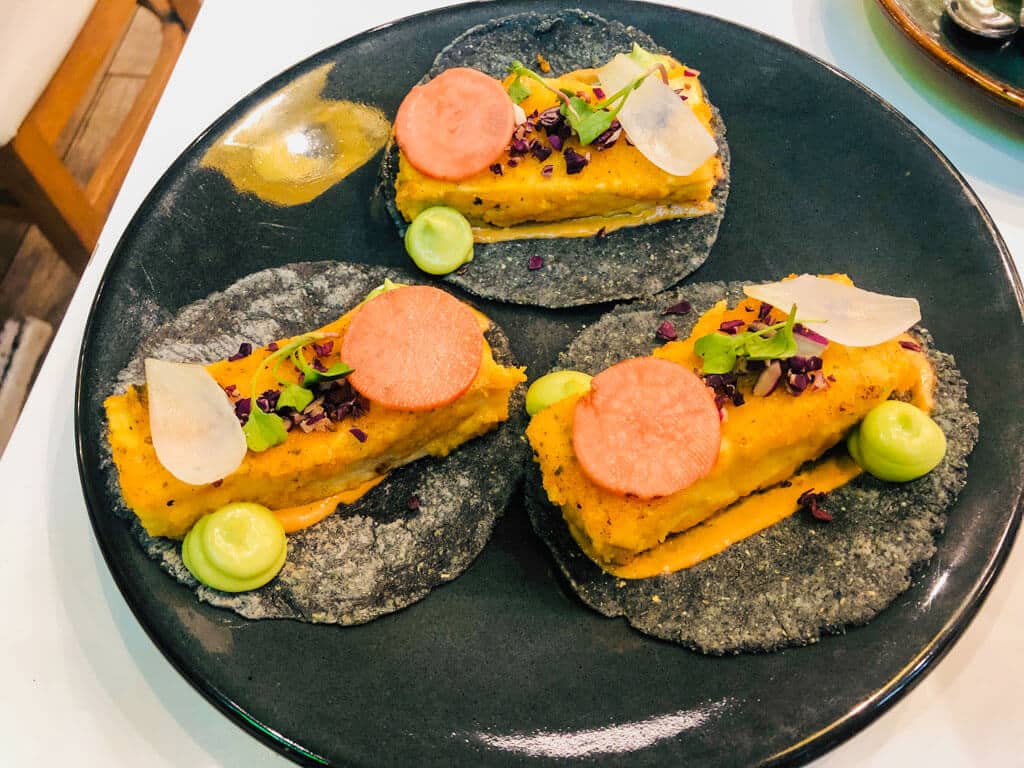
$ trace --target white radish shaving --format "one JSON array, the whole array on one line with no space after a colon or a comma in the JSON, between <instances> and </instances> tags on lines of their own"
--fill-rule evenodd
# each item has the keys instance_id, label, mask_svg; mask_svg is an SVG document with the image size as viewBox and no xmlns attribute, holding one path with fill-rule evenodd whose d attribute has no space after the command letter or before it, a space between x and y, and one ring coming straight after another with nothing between
<instances>
[{"instance_id":1,"label":"white radish shaving","mask_svg":"<svg viewBox=\"0 0 1024 768\"><path fill-rule=\"evenodd\" d=\"M178 479L194 485L207 484L223 478L239 467L247 451L245 436L226 393L203 366L171 362L148 358L145 362L150 426L154 449L161 464Z\"/></svg>"},{"instance_id":2,"label":"white radish shaving","mask_svg":"<svg viewBox=\"0 0 1024 768\"><path fill-rule=\"evenodd\" d=\"M872 346L892 339L910 328L921 319L919 304L916 299L883 295L858 288L828 279L805 274L793 279L767 284L744 286L745 295L787 312L796 304L798 322L816 331L831 341L848 346L861 347Z\"/></svg>"},{"instance_id":3,"label":"white radish shaving","mask_svg":"<svg viewBox=\"0 0 1024 768\"><path fill-rule=\"evenodd\" d=\"M643 155L655 165L670 174L681 176L689 175L717 152L717 143L689 106L656 73L647 77L638 89L631 92L617 117L629 139ZM643 74L645 70L636 61L625 55L619 54L599 70L601 86L607 96L611 96Z\"/></svg>"}]
</instances>

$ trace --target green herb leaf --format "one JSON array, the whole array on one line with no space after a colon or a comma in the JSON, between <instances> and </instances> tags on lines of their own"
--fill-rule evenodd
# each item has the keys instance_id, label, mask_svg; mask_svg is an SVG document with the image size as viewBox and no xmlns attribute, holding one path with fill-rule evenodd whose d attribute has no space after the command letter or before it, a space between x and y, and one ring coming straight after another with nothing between
<instances>
[{"instance_id":1,"label":"green herb leaf","mask_svg":"<svg viewBox=\"0 0 1024 768\"><path fill-rule=\"evenodd\" d=\"M796 319L796 309L795 304L786 320L783 324L776 324L767 329L739 334L745 338L743 354L751 360L765 360L789 358L796 354L797 347L793 331ZM770 336L768 331L775 331Z\"/></svg>"},{"instance_id":2,"label":"green herb leaf","mask_svg":"<svg viewBox=\"0 0 1024 768\"><path fill-rule=\"evenodd\" d=\"M674 64L670 56L651 53L638 44L634 43L631 53L627 56L645 69L650 69L656 67L660 64L666 67L671 68Z\"/></svg>"},{"instance_id":3,"label":"green herb leaf","mask_svg":"<svg viewBox=\"0 0 1024 768\"><path fill-rule=\"evenodd\" d=\"M695 341L694 352L703 359L702 374L717 374L728 373L732 371L739 357L745 357L752 360L769 360L790 358L796 354L797 347L793 331L796 320L796 306L794 305L786 320L756 331L747 331L733 335L717 332L705 335Z\"/></svg>"},{"instance_id":4,"label":"green herb leaf","mask_svg":"<svg viewBox=\"0 0 1024 768\"><path fill-rule=\"evenodd\" d=\"M292 361L295 366L300 372L302 377L301 382L303 387L311 387L321 380L321 374L312 367L310 363L306 360L300 347L292 351L291 356Z\"/></svg>"},{"instance_id":5,"label":"green herb leaf","mask_svg":"<svg viewBox=\"0 0 1024 768\"><path fill-rule=\"evenodd\" d=\"M318 371L305 359L301 347L294 350L291 354L291 358L296 367L302 373L302 387L310 387L323 380L333 380L352 373L353 369L343 362L339 362L331 366L325 371Z\"/></svg>"},{"instance_id":6,"label":"green herb leaf","mask_svg":"<svg viewBox=\"0 0 1024 768\"><path fill-rule=\"evenodd\" d=\"M518 61L513 61L507 71L520 77L529 77L536 80L562 100L561 113L567 120L579 138L581 146L586 146L607 130L625 103L629 94L638 87L649 76L655 72L664 71L665 67L656 61L653 67L641 75L614 94L599 101L593 105L569 91L556 89L538 74L530 70Z\"/></svg>"},{"instance_id":7,"label":"green herb leaf","mask_svg":"<svg viewBox=\"0 0 1024 768\"><path fill-rule=\"evenodd\" d=\"M737 342L737 337L715 332L697 339L694 346L694 352L703 359L702 373L707 374L717 374L728 373L732 371L736 363L740 346Z\"/></svg>"},{"instance_id":8,"label":"green herb leaf","mask_svg":"<svg viewBox=\"0 0 1024 768\"><path fill-rule=\"evenodd\" d=\"M628 56L643 68L648 69L656 65L657 61L654 54L649 52L637 43L634 43L632 50Z\"/></svg>"},{"instance_id":9,"label":"green herb leaf","mask_svg":"<svg viewBox=\"0 0 1024 768\"><path fill-rule=\"evenodd\" d=\"M344 362L339 362L329 367L325 372L320 373L321 378L331 380L345 376L353 372L353 369Z\"/></svg>"},{"instance_id":10,"label":"green herb leaf","mask_svg":"<svg viewBox=\"0 0 1024 768\"><path fill-rule=\"evenodd\" d=\"M248 449L254 452L262 452L285 441L287 434L282 419L275 414L264 413L253 401L251 413L243 429Z\"/></svg>"},{"instance_id":11,"label":"green herb leaf","mask_svg":"<svg viewBox=\"0 0 1024 768\"><path fill-rule=\"evenodd\" d=\"M300 412L304 410L314 399L313 393L308 389L296 384L288 384L282 388L277 404L277 410L280 411L287 407L291 407Z\"/></svg>"},{"instance_id":12,"label":"green herb leaf","mask_svg":"<svg viewBox=\"0 0 1024 768\"><path fill-rule=\"evenodd\" d=\"M563 104L561 112L577 135L582 146L588 145L609 128L619 110L611 111L606 109L593 107L586 100L574 95L569 97L568 104Z\"/></svg>"},{"instance_id":13,"label":"green herb leaf","mask_svg":"<svg viewBox=\"0 0 1024 768\"><path fill-rule=\"evenodd\" d=\"M508 88L508 93L510 97L516 104L520 103L531 95L531 91L523 84L521 76L517 76L510 84Z\"/></svg>"}]
</instances>

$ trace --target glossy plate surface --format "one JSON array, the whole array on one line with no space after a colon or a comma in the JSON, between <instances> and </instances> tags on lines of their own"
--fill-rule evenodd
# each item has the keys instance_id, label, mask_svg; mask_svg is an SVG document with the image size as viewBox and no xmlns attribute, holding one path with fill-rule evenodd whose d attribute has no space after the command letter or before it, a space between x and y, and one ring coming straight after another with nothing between
<instances>
[{"instance_id":1,"label":"glossy plate surface","mask_svg":"<svg viewBox=\"0 0 1024 768\"><path fill-rule=\"evenodd\" d=\"M409 19L344 42L296 66L240 102L181 156L143 204L111 259L85 334L78 387L77 434L82 482L96 534L117 584L155 643L199 691L269 746L308 764L516 765L562 757L587 757L615 764L731 766L802 763L864 727L938 659L971 618L1010 547L1020 514L1024 385L1020 287L1004 246L973 194L931 145L899 114L844 76L794 48L719 20L647 4L587 2L587 9L634 24L699 68L727 123L733 154L733 191L718 243L696 280L769 280L793 272L848 271L864 288L916 296L939 347L956 354L981 420L981 438L972 458L968 486L951 512L937 554L893 606L868 625L809 647L768 654L711 659L643 636L584 607L562 584L543 545L533 536L520 502L512 504L483 554L465 575L408 609L353 629L278 621L251 622L199 603L148 560L111 508L101 469L102 401L139 342L138 307L175 310L261 268L303 260L344 259L404 266L403 246L381 207L371 202L376 170L373 162L305 206L275 207L236 192L221 174L199 166L199 158L239 117L306 72L333 63L325 94L378 105L389 117L441 48L460 32L499 13L560 8L557 2L464 6ZM595 319L601 308L552 312L480 303L508 332L518 357L536 374L545 371L582 323Z\"/></svg>"},{"instance_id":2,"label":"glossy plate surface","mask_svg":"<svg viewBox=\"0 0 1024 768\"><path fill-rule=\"evenodd\" d=\"M943 66L982 89L1005 105L1024 110L1024 31L1004 40L990 40L968 33L953 23L944 10L946 0L877 0L895 24L917 45ZM1020 4L1013 2L997 2L995 6L1012 15L1020 14Z\"/></svg>"}]
</instances>

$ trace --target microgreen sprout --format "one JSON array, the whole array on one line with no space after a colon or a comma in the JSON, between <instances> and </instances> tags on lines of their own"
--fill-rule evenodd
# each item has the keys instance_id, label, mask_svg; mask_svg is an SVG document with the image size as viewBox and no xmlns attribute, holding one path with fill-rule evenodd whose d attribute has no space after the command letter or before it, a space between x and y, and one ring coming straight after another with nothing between
<instances>
[{"instance_id":1,"label":"microgreen sprout","mask_svg":"<svg viewBox=\"0 0 1024 768\"><path fill-rule=\"evenodd\" d=\"M298 384L288 383L282 388L277 405L277 410L282 410L287 407L291 407L296 411L301 412L313 401L314 397L312 391Z\"/></svg>"},{"instance_id":2,"label":"microgreen sprout","mask_svg":"<svg viewBox=\"0 0 1024 768\"><path fill-rule=\"evenodd\" d=\"M528 94L528 90L522 85L521 78L528 77L537 81L561 100L561 112L579 138L581 146L586 146L607 130L624 105L629 94L641 85L644 80L655 72L659 72L664 81L668 82L667 71L663 63L658 62L625 86L613 94L592 104L568 90L555 88L544 78L516 60L509 67L509 72L516 76L509 88L510 95L515 101L517 95Z\"/></svg>"},{"instance_id":3,"label":"microgreen sprout","mask_svg":"<svg viewBox=\"0 0 1024 768\"><path fill-rule=\"evenodd\" d=\"M756 330L749 330L733 335L715 332L697 339L694 346L694 352L703 359L702 373L707 374L723 374L732 372L739 358L744 357L751 360L775 360L793 357L798 351L792 328L796 322L796 304L791 311L785 320Z\"/></svg>"},{"instance_id":4,"label":"microgreen sprout","mask_svg":"<svg viewBox=\"0 0 1024 768\"><path fill-rule=\"evenodd\" d=\"M299 336L274 351L263 359L253 374L250 390L251 407L248 419L243 427L248 449L258 453L285 441L287 434L283 419L275 413L268 413L262 410L257 403L257 382L266 369L273 364L272 373L283 387L275 409L280 411L287 407L300 411L306 408L314 399L310 388L320 381L339 378L352 372L351 368L341 361L322 371L315 370L305 358L303 354L304 349L312 344L337 337L336 333L312 333ZM300 383L290 383L277 378L280 365L289 358L301 374Z\"/></svg>"},{"instance_id":5,"label":"microgreen sprout","mask_svg":"<svg viewBox=\"0 0 1024 768\"><path fill-rule=\"evenodd\" d=\"M508 88L508 93L510 97L516 104L520 103L531 95L530 90L523 84L521 76L517 76L510 84Z\"/></svg>"}]
</instances>

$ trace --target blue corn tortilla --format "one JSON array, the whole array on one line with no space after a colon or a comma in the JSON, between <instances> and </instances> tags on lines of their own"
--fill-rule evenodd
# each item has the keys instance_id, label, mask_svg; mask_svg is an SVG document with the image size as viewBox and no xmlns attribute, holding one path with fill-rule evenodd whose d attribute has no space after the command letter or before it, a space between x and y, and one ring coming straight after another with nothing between
<instances>
[{"instance_id":1,"label":"blue corn tortilla","mask_svg":"<svg viewBox=\"0 0 1024 768\"><path fill-rule=\"evenodd\" d=\"M523 240L474 245L474 260L442 279L479 296L503 302L557 308L634 298L652 294L674 285L702 265L709 256L725 213L729 187L730 155L722 117L713 106L715 135L725 175L712 192L718 210L708 215L617 230L604 237ZM452 67L470 67L502 79L513 59L531 63L539 53L545 57L556 74L604 64L616 54L630 51L634 42L653 52L670 53L645 33L633 27L580 10L568 10L556 14L526 13L500 18L467 30L439 53L423 82ZM393 145L384 154L381 189L387 207L400 233L404 234L407 224L395 206L394 183L398 169L398 151ZM526 268L531 256L543 256L543 268L533 270Z\"/></svg>"},{"instance_id":2,"label":"blue corn tortilla","mask_svg":"<svg viewBox=\"0 0 1024 768\"><path fill-rule=\"evenodd\" d=\"M460 576L481 552L520 479L527 455L520 436L524 427L523 386L514 391L508 420L490 433L464 444L444 459L425 458L392 471L385 480L352 505L344 505L324 521L288 537L288 558L279 576L260 589L240 594L224 593L198 583L182 564L179 541L150 536L122 501L114 511L124 518L147 554L179 582L194 590L199 599L251 619L278 618L347 625L364 623L407 606L425 597L432 588ZM379 267L314 261L259 271L157 323L119 379L117 390L143 382L142 360L147 357L194 362L211 362L233 355L243 341L260 345L321 326L349 310L386 278L403 283L419 282L416 278ZM515 365L507 339L494 324L485 334L499 363ZM108 454L104 468L112 498L121 499L116 470Z\"/></svg>"},{"instance_id":3,"label":"blue corn tortilla","mask_svg":"<svg viewBox=\"0 0 1024 768\"><path fill-rule=\"evenodd\" d=\"M817 642L823 634L842 633L846 627L868 622L911 585L914 572L935 553L935 537L943 531L947 513L967 480L967 458L978 439L978 418L967 402L967 385L951 356L933 348L927 330L914 329L937 374L936 404L932 415L947 436L947 455L934 471L915 481L899 484L885 483L865 474L827 495L823 506L834 515L834 522L824 524L802 511L688 569L671 574L629 581L607 574L581 551L564 523L561 513L545 496L538 466L530 465L526 486L527 509L534 529L548 547L563 575L584 604L609 617L623 617L640 632L712 655L771 650ZM681 339L688 336L700 315L724 297L733 303L744 297L741 283L707 283L687 286L632 305L618 307L583 331L560 357L558 368L594 374L623 359L649 353L657 343L654 335L666 308L686 300L693 305L690 313L671 317Z\"/></svg>"}]
</instances>

